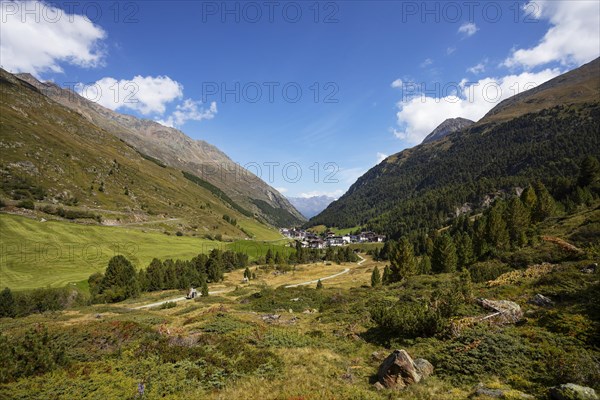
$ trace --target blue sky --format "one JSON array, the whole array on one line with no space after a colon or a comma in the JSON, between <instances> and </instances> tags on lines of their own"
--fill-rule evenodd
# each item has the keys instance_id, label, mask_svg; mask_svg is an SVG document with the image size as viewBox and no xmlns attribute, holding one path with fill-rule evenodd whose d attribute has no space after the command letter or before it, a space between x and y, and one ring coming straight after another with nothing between
<instances>
[{"instance_id":1,"label":"blue sky","mask_svg":"<svg viewBox=\"0 0 600 400\"><path fill-rule=\"evenodd\" d=\"M12 72L29 72L62 85L74 85L89 97L97 98L98 92L86 88L103 88L100 103L118 111L176 126L190 136L214 144L242 165L262 165L261 178L290 197L323 194L341 196L358 177L385 157L417 143L447 117L479 118L503 98L599 57L597 1L476 2L382 2L350 1L328 2L226 2L178 1L110 2L70 3L2 2L1 65ZM135 87L135 104L123 103L130 88ZM273 163L271 177L267 163ZM223 97L223 88L231 91Z\"/></svg>"}]
</instances>

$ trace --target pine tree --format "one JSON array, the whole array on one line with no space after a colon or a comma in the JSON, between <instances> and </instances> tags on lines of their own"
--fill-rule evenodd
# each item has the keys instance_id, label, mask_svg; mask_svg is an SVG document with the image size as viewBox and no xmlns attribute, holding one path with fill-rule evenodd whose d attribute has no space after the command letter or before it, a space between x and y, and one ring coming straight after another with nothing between
<instances>
[{"instance_id":1,"label":"pine tree","mask_svg":"<svg viewBox=\"0 0 600 400\"><path fill-rule=\"evenodd\" d=\"M200 292L202 297L206 297L209 296L209 289L206 281L203 281L201 285L201 289Z\"/></svg>"},{"instance_id":2,"label":"pine tree","mask_svg":"<svg viewBox=\"0 0 600 400\"><path fill-rule=\"evenodd\" d=\"M275 265L282 266L286 264L286 263L280 252L276 252L274 260Z\"/></svg>"},{"instance_id":3,"label":"pine tree","mask_svg":"<svg viewBox=\"0 0 600 400\"><path fill-rule=\"evenodd\" d=\"M482 216L475 221L474 225L473 248L475 255L475 259L479 259L488 254L489 250L489 245L487 239L487 220L486 216Z\"/></svg>"},{"instance_id":4,"label":"pine tree","mask_svg":"<svg viewBox=\"0 0 600 400\"><path fill-rule=\"evenodd\" d=\"M164 285L164 269L163 264L159 259L154 258L149 265L146 270L147 286L149 291L154 291L163 289Z\"/></svg>"},{"instance_id":5,"label":"pine tree","mask_svg":"<svg viewBox=\"0 0 600 400\"><path fill-rule=\"evenodd\" d=\"M430 274L432 269L430 256L426 255L425 255L423 256L422 256L419 268L420 270L420 274Z\"/></svg>"},{"instance_id":6,"label":"pine tree","mask_svg":"<svg viewBox=\"0 0 600 400\"><path fill-rule=\"evenodd\" d=\"M110 259L101 284L102 292L111 291L112 295L109 301L120 301L130 297L135 297L139 295L140 291L139 283L137 279L137 274L132 264L123 255L117 255Z\"/></svg>"},{"instance_id":7,"label":"pine tree","mask_svg":"<svg viewBox=\"0 0 600 400\"><path fill-rule=\"evenodd\" d=\"M377 266L375 266L372 273L371 278L371 286L373 287L377 287L381 285L381 276Z\"/></svg>"},{"instance_id":8,"label":"pine tree","mask_svg":"<svg viewBox=\"0 0 600 400\"><path fill-rule=\"evenodd\" d=\"M437 238L434 244L434 247L432 261L432 268L435 273L454 272L456 271L457 261L456 249L452 239L446 232Z\"/></svg>"},{"instance_id":9,"label":"pine tree","mask_svg":"<svg viewBox=\"0 0 600 400\"><path fill-rule=\"evenodd\" d=\"M391 283L392 283L391 277L391 273L390 269L388 265L387 264L384 268L384 270L382 276L382 284L387 285Z\"/></svg>"},{"instance_id":10,"label":"pine tree","mask_svg":"<svg viewBox=\"0 0 600 400\"><path fill-rule=\"evenodd\" d=\"M465 232L458 236L457 245L457 266L459 270L463 270L474 262L475 260L473 249L473 244L470 235Z\"/></svg>"},{"instance_id":11,"label":"pine tree","mask_svg":"<svg viewBox=\"0 0 600 400\"><path fill-rule=\"evenodd\" d=\"M316 286L316 289L322 289L323 287L323 285L320 279L319 279Z\"/></svg>"},{"instance_id":12,"label":"pine tree","mask_svg":"<svg viewBox=\"0 0 600 400\"><path fill-rule=\"evenodd\" d=\"M520 198L524 205L529 211L531 213L533 212L536 206L537 202L537 196L534 189L530 184L522 193Z\"/></svg>"},{"instance_id":13,"label":"pine tree","mask_svg":"<svg viewBox=\"0 0 600 400\"><path fill-rule=\"evenodd\" d=\"M271 249L269 248L266 253L265 258L265 263L270 266L272 266L274 263L274 259L273 254Z\"/></svg>"},{"instance_id":14,"label":"pine tree","mask_svg":"<svg viewBox=\"0 0 600 400\"><path fill-rule=\"evenodd\" d=\"M554 200L543 183L537 182L534 187L536 192L537 200L533 214L535 222L540 222L553 215L555 210L555 202Z\"/></svg>"},{"instance_id":15,"label":"pine tree","mask_svg":"<svg viewBox=\"0 0 600 400\"><path fill-rule=\"evenodd\" d=\"M416 272L416 259L414 255L414 249L412 243L404 236L400 241L397 246L394 247L390 254L391 272L391 278L393 282L401 281L415 274Z\"/></svg>"},{"instance_id":16,"label":"pine tree","mask_svg":"<svg viewBox=\"0 0 600 400\"><path fill-rule=\"evenodd\" d=\"M577 185L582 188L594 185L600 182L600 163L596 157L592 156L587 156L583 161L580 168L579 176L577 181Z\"/></svg>"},{"instance_id":17,"label":"pine tree","mask_svg":"<svg viewBox=\"0 0 600 400\"><path fill-rule=\"evenodd\" d=\"M491 209L489 209L487 221L487 240L493 249L502 251L509 249L510 239L506 223L504 219L504 213L506 206L503 201L497 201Z\"/></svg>"},{"instance_id":18,"label":"pine tree","mask_svg":"<svg viewBox=\"0 0 600 400\"><path fill-rule=\"evenodd\" d=\"M466 268L461 271L459 279L460 290L465 301L470 301L473 297L473 286L470 271Z\"/></svg>"},{"instance_id":19,"label":"pine tree","mask_svg":"<svg viewBox=\"0 0 600 400\"><path fill-rule=\"evenodd\" d=\"M244 275L243 273L244 278L248 279L249 281L251 278L251 273L248 267L246 267L244 271Z\"/></svg>"},{"instance_id":20,"label":"pine tree","mask_svg":"<svg viewBox=\"0 0 600 400\"><path fill-rule=\"evenodd\" d=\"M0 317L12 317L16 316L16 303L12 292L7 286L0 294Z\"/></svg>"},{"instance_id":21,"label":"pine tree","mask_svg":"<svg viewBox=\"0 0 600 400\"><path fill-rule=\"evenodd\" d=\"M530 223L530 216L529 212L521 200L517 197L510 199L507 211L507 217L508 227L511 245L514 247L523 247L527 242L527 234Z\"/></svg>"}]
</instances>

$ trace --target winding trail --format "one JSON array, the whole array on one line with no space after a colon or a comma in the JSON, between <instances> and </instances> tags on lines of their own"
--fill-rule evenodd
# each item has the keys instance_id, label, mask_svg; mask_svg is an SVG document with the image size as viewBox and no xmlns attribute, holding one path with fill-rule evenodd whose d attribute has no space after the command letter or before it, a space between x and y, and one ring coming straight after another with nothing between
<instances>
[{"instance_id":1,"label":"winding trail","mask_svg":"<svg viewBox=\"0 0 600 400\"><path fill-rule=\"evenodd\" d=\"M319 280L322 281L334 278L347 273L351 270L347 268L342 271L338 273L328 276L309 281L293 284L289 284L283 287L286 288L291 288L313 284L316 284ZM140 306L134 307L131 309L143 309L157 307L169 302L177 302L181 301L186 300L186 297L182 297L174 298L161 301ZM210 295L225 293L235 290L235 288L230 288L222 290L214 291L210 291L209 294ZM360 266L366 259L361 256L357 254L357 255L361 260L356 264Z\"/></svg>"}]
</instances>

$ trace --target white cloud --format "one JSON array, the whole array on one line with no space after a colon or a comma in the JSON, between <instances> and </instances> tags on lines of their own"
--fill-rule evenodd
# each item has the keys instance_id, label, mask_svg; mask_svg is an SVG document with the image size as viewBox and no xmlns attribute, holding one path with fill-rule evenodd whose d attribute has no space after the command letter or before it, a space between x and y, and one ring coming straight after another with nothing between
<instances>
[{"instance_id":1,"label":"white cloud","mask_svg":"<svg viewBox=\"0 0 600 400\"><path fill-rule=\"evenodd\" d=\"M456 51L456 47L448 47L446 50L447 55L451 55L452 54Z\"/></svg>"},{"instance_id":2,"label":"white cloud","mask_svg":"<svg viewBox=\"0 0 600 400\"><path fill-rule=\"evenodd\" d=\"M428 58L424 60L420 65L421 68L425 68L430 65L433 64L433 60L430 58Z\"/></svg>"},{"instance_id":3,"label":"white cloud","mask_svg":"<svg viewBox=\"0 0 600 400\"><path fill-rule=\"evenodd\" d=\"M284 187L278 187L274 189L278 191L278 192L283 194L284 193L288 192L288 189Z\"/></svg>"},{"instance_id":4,"label":"white cloud","mask_svg":"<svg viewBox=\"0 0 600 400\"><path fill-rule=\"evenodd\" d=\"M398 103L397 121L399 128L392 129L395 136L411 145L420 143L423 139L427 135L447 118L463 117L476 121L483 117L488 111L501 101L516 94L545 82L561 73L559 69L546 69L537 73L524 72L518 75L510 75L498 78L485 78L475 82L468 82L464 80L451 86L457 93L444 93L438 97L424 96L413 96Z\"/></svg>"},{"instance_id":5,"label":"white cloud","mask_svg":"<svg viewBox=\"0 0 600 400\"><path fill-rule=\"evenodd\" d=\"M391 87L394 88L401 88L403 84L403 81L400 79L396 79L391 83Z\"/></svg>"},{"instance_id":6,"label":"white cloud","mask_svg":"<svg viewBox=\"0 0 600 400\"><path fill-rule=\"evenodd\" d=\"M28 72L38 77L45 71L62 72L61 62L87 68L101 66L105 54L101 46L101 41L107 37L104 30L90 21L87 17L80 15L71 15L60 9L39 1L1 1L0 6L2 23L0 27L0 59L3 68L13 73L22 72Z\"/></svg>"},{"instance_id":7,"label":"white cloud","mask_svg":"<svg viewBox=\"0 0 600 400\"><path fill-rule=\"evenodd\" d=\"M380 152L377 152L377 161L378 165L380 163L388 157L389 156L385 154Z\"/></svg>"},{"instance_id":8,"label":"white cloud","mask_svg":"<svg viewBox=\"0 0 600 400\"><path fill-rule=\"evenodd\" d=\"M125 108L137 111L145 115L152 114L164 114L167 104L183 96L183 86L179 83L166 76L151 77L136 76L131 80L117 80L111 77L106 77L94 83L87 85L80 84L76 86L76 91L81 95L86 98L112 110ZM187 110L180 110L183 113Z\"/></svg>"},{"instance_id":9,"label":"white cloud","mask_svg":"<svg viewBox=\"0 0 600 400\"><path fill-rule=\"evenodd\" d=\"M473 74L479 74L485 72L486 65L488 61L487 60L487 59L467 69L467 72L469 72Z\"/></svg>"},{"instance_id":10,"label":"white cloud","mask_svg":"<svg viewBox=\"0 0 600 400\"><path fill-rule=\"evenodd\" d=\"M176 110L164 120L156 120L163 125L171 127L179 127L183 125L188 121L200 121L213 119L218 112L216 102L211 102L209 109L199 108L199 106L203 103L194 101L191 99L186 99L183 103L176 106Z\"/></svg>"},{"instance_id":11,"label":"white cloud","mask_svg":"<svg viewBox=\"0 0 600 400\"><path fill-rule=\"evenodd\" d=\"M562 1L534 0L524 6L525 14L534 11L534 17L548 20L552 26L536 46L528 49L515 49L509 57L504 61L503 65L509 67L523 67L527 69L557 61L564 65L580 65L598 57L600 50L600 3L596 0Z\"/></svg>"},{"instance_id":12,"label":"white cloud","mask_svg":"<svg viewBox=\"0 0 600 400\"><path fill-rule=\"evenodd\" d=\"M463 24L459 27L458 32L463 34L467 37L473 36L479 29L476 25L477 24L473 23L468 22Z\"/></svg>"}]
</instances>

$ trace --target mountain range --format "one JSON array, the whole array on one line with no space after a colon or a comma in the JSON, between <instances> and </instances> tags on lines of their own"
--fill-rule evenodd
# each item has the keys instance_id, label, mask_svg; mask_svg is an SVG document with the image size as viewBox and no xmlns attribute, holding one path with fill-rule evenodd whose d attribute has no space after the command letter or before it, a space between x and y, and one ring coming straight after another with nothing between
<instances>
[{"instance_id":1,"label":"mountain range","mask_svg":"<svg viewBox=\"0 0 600 400\"><path fill-rule=\"evenodd\" d=\"M32 85L42 94L77 113L91 123L107 132L116 136L132 146L142 154L158 160L166 165L195 175L217 187L241 207L266 222L278 226L285 226L306 220L278 191L267 184L254 174L237 164L216 147L204 141L192 139L179 130L165 126L154 121L142 119L113 111L83 97L69 89L65 89L51 82L41 82L29 74L16 74L17 78Z\"/></svg>"},{"instance_id":2,"label":"mountain range","mask_svg":"<svg viewBox=\"0 0 600 400\"><path fill-rule=\"evenodd\" d=\"M335 201L335 198L324 195L320 196L306 197L288 197L288 199L291 203L301 214L307 218L310 218L318 214L326 208L331 202Z\"/></svg>"},{"instance_id":3,"label":"mountain range","mask_svg":"<svg viewBox=\"0 0 600 400\"><path fill-rule=\"evenodd\" d=\"M579 163L587 156L600 154L600 58L555 78L539 86L501 102L477 122L451 132L442 125L435 130L423 144L402 151L389 157L360 177L341 198L331 204L321 213L310 220L305 226L325 225L345 228L363 226L396 237L408 232L436 228L444 225L452 217L484 207L496 196L519 189L535 180L541 180L556 193L577 176Z\"/></svg>"}]
</instances>

